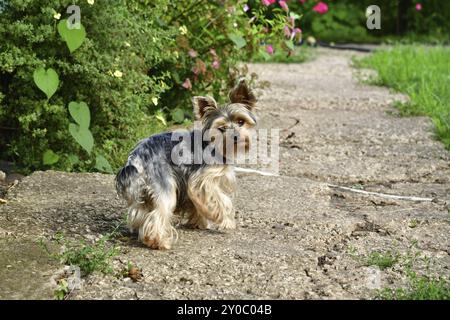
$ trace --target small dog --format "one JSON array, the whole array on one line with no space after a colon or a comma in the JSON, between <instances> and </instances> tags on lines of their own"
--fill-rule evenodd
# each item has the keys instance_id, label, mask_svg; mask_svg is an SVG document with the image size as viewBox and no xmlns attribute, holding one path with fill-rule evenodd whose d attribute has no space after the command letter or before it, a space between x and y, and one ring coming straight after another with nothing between
<instances>
[{"instance_id":1,"label":"small dog","mask_svg":"<svg viewBox=\"0 0 450 320\"><path fill-rule=\"evenodd\" d=\"M194 144L177 139L174 132L161 133L142 140L129 155L127 163L118 173L115 180L117 193L128 203L128 223L131 230L139 231L139 240L152 249L170 249L177 236L176 231L172 224L172 216L179 213L182 217L187 217L187 225L193 228L206 229L209 222L216 223L220 229L233 229L236 225L232 200L235 190L235 177L233 167L230 163L230 156L248 152L251 140L250 136L254 133L257 121L254 112L256 98L243 79L229 94L230 103L219 107L212 97L197 97L192 98L195 120L201 123L200 128L187 131L187 136L194 139ZM198 161L174 161L174 151L177 147L184 146L183 155L199 160L197 150L202 155L211 151L214 161L206 161L203 157ZM195 138L198 133L203 141L196 144ZM210 131L215 133L205 139Z\"/></svg>"}]
</instances>

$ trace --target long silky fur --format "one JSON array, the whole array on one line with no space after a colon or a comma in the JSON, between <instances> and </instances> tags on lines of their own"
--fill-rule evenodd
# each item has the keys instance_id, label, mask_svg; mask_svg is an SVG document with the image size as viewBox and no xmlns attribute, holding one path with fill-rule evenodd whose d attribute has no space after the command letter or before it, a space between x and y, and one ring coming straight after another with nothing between
<instances>
[{"instance_id":1,"label":"long silky fur","mask_svg":"<svg viewBox=\"0 0 450 320\"><path fill-rule=\"evenodd\" d=\"M135 149L131 152L125 165L116 175L115 184L117 192L128 203L128 222L130 229L139 233L138 239L151 248L158 249L169 249L178 237L177 233L172 223L174 213L185 214L191 227L203 229L208 227L209 222L215 223L221 228L227 229L235 227L235 212L233 206L233 198L236 188L236 182L233 167L227 164L173 164L171 156L171 151L180 141L172 141L172 132L167 132L152 136L139 142ZM256 124L256 118L252 111L256 101L245 83L241 81L230 95L231 103L219 108L214 99L205 97L194 97L194 114L202 123L202 132L213 127L215 123L224 122L239 131L241 136L247 138ZM246 120L246 125L241 127L235 126L236 116ZM189 134L192 139L197 131L190 131ZM202 150L208 146L202 142ZM194 150L192 146L191 151L193 156Z\"/></svg>"}]
</instances>

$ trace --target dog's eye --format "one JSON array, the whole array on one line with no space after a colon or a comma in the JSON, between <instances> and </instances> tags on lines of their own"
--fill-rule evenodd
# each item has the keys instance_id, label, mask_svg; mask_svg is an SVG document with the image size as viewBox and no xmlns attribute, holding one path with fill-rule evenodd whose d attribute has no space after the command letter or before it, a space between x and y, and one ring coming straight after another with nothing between
<instances>
[{"instance_id":1,"label":"dog's eye","mask_svg":"<svg viewBox=\"0 0 450 320\"><path fill-rule=\"evenodd\" d=\"M241 127L245 124L245 121L241 119L240 118L237 122L238 126Z\"/></svg>"}]
</instances>

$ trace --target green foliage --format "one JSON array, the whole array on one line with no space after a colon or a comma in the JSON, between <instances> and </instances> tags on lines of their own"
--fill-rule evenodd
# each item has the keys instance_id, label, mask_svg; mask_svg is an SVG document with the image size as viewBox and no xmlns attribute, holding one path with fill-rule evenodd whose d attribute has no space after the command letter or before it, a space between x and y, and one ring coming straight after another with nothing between
<instances>
[{"instance_id":1,"label":"green foliage","mask_svg":"<svg viewBox=\"0 0 450 320\"><path fill-rule=\"evenodd\" d=\"M408 272L408 284L407 288L398 288L394 289L390 288L385 288L379 292L378 297L379 299L388 300L450 300L450 282L444 278L436 278L423 276L419 276L414 272Z\"/></svg>"},{"instance_id":2,"label":"green foliage","mask_svg":"<svg viewBox=\"0 0 450 320\"><path fill-rule=\"evenodd\" d=\"M260 50L262 43L269 43L280 50L292 50L292 46L282 34L283 26L290 21L287 14L279 8L272 10L272 20L266 19L267 8L258 2L246 14L242 9L245 0L232 0L203 2L158 0L98 1L91 5L85 1L75 3L81 10L81 24L79 29L68 29L66 8L74 2L67 0L7 0L0 15L0 128L0 157L10 160L26 171L44 168L50 168L69 171L101 171L112 172L122 165L137 141L162 130L173 123L185 124L191 113L191 95L212 94L220 101L224 99L238 76L246 75L237 66L241 59L247 60Z\"/></svg>"},{"instance_id":3,"label":"green foliage","mask_svg":"<svg viewBox=\"0 0 450 320\"><path fill-rule=\"evenodd\" d=\"M398 91L406 93L410 98L409 103L397 103L396 105L403 115L427 115L431 117L435 125L435 130L436 134L443 142L447 149L450 149L450 92L448 88L450 69L450 52L448 48L442 47L404 46L397 46L390 50L379 51L361 61L357 62L357 66L375 69L378 73L378 77L372 80L374 83L391 87Z\"/></svg>"},{"instance_id":4,"label":"green foliage","mask_svg":"<svg viewBox=\"0 0 450 320\"><path fill-rule=\"evenodd\" d=\"M68 27L68 21L64 19L58 23L57 28L59 34L66 43L71 53L80 47L84 41L86 37L86 32L84 27L80 22L79 26L71 28Z\"/></svg>"},{"instance_id":5,"label":"green foliage","mask_svg":"<svg viewBox=\"0 0 450 320\"><path fill-rule=\"evenodd\" d=\"M43 164L46 165L50 165L54 164L59 161L59 156L53 152L53 151L49 149L50 150L45 151L43 155Z\"/></svg>"},{"instance_id":6,"label":"green foliage","mask_svg":"<svg viewBox=\"0 0 450 320\"><path fill-rule=\"evenodd\" d=\"M321 0L328 5L328 12L321 14L312 10L318 1L293 1L289 2L290 8L299 13L303 14L301 26L306 36L312 35L321 41L351 43L357 43L404 42L410 43L420 41L435 43L450 42L448 30L450 29L450 1L432 0L423 1L415 0L411 1L405 9L399 10L400 1L384 0L379 0L375 2L371 0L341 0L337 1ZM366 7L377 4L381 10L381 29L367 30L366 25ZM404 32L398 31L399 21L399 13L403 16L406 23ZM422 8L419 12L415 7L416 3L422 3Z\"/></svg>"},{"instance_id":7,"label":"green foliage","mask_svg":"<svg viewBox=\"0 0 450 320\"><path fill-rule=\"evenodd\" d=\"M38 88L46 94L48 101L53 95L57 90L59 83L59 78L57 74L54 69L50 68L46 70L43 68L39 68L34 71L33 76L34 81Z\"/></svg>"},{"instance_id":8,"label":"green foliage","mask_svg":"<svg viewBox=\"0 0 450 320\"><path fill-rule=\"evenodd\" d=\"M295 50L288 53L284 51L278 51L271 55L258 55L251 59L252 62L267 63L301 63L306 61L312 58L312 49L305 46L295 48Z\"/></svg>"},{"instance_id":9,"label":"green foliage","mask_svg":"<svg viewBox=\"0 0 450 320\"><path fill-rule=\"evenodd\" d=\"M450 300L450 283L448 277L435 277L426 275L430 273L430 267L433 263L433 260L426 256L417 246L417 241L412 241L407 251L402 254L396 251L373 251L368 255L359 255L355 247L349 246L347 252L352 258L366 266L377 266L382 270L396 266L395 270L393 269L389 272L399 272L406 275L406 286L399 288L384 288L377 291L375 298L386 300ZM420 267L426 270L425 275L419 275L412 269Z\"/></svg>"},{"instance_id":10,"label":"green foliage","mask_svg":"<svg viewBox=\"0 0 450 320\"><path fill-rule=\"evenodd\" d=\"M383 252L377 251L373 251L366 257L365 262L366 266L377 266L382 270L389 268L393 266L398 262L399 256L397 253L394 253L390 251Z\"/></svg>"},{"instance_id":11,"label":"green foliage","mask_svg":"<svg viewBox=\"0 0 450 320\"><path fill-rule=\"evenodd\" d=\"M350 4L334 3L336 4L330 4L331 8L326 14L321 15L316 13L314 18L311 22L311 29L308 31L317 36L320 40L336 42L373 42L373 36L371 35L366 27L366 21L365 12L362 8L358 8L356 5Z\"/></svg>"},{"instance_id":12,"label":"green foliage","mask_svg":"<svg viewBox=\"0 0 450 320\"><path fill-rule=\"evenodd\" d=\"M246 43L246 41L243 37L242 35L238 34L229 34L228 36L230 40L234 43L237 49L241 49L241 48L245 47Z\"/></svg>"},{"instance_id":13,"label":"green foliage","mask_svg":"<svg viewBox=\"0 0 450 320\"><path fill-rule=\"evenodd\" d=\"M399 253L391 251L373 251L366 255L359 255L355 247L349 247L347 252L350 256L363 265L368 266L378 266L382 270L393 267L397 263L400 261L400 257ZM406 261L406 257L404 260Z\"/></svg>"},{"instance_id":14,"label":"green foliage","mask_svg":"<svg viewBox=\"0 0 450 320\"><path fill-rule=\"evenodd\" d=\"M77 3L81 8L83 25L86 31L86 37L79 48L73 51L79 43L72 43L71 37L63 32L63 38L58 32L54 13L59 12L64 17L66 9L73 1L10 0L0 17L0 37L2 41L0 55L0 127L11 128L1 132L0 157L12 159L16 164L32 170L44 167L43 154L50 149L59 156L59 161L50 166L56 169L69 170L95 170L95 163L89 152L102 155L117 168L126 158L126 154L138 140L162 128L153 117L149 102L153 96L158 96L170 87L164 81L170 76L166 70L149 76L148 71L152 65L176 62L176 57L166 48L174 44L175 30L159 23L159 18L165 11L168 1L158 1L158 6L140 1L119 1L115 4L99 1L92 5L85 2ZM34 83L33 74L39 68L55 70L59 77L59 88L50 98L48 88L43 89L48 96L43 95ZM78 124L71 123L67 105L72 101L83 101L89 106L92 117L89 130L92 136Z\"/></svg>"},{"instance_id":15,"label":"green foliage","mask_svg":"<svg viewBox=\"0 0 450 320\"><path fill-rule=\"evenodd\" d=\"M82 276L86 276L95 271L106 273L110 273L113 271L110 263L111 258L118 255L119 251L117 247L108 245L107 241L111 238L112 234L105 235L92 244L86 244L85 242L77 243L71 242L65 239L64 235L59 233L54 238L57 244L61 245L63 249L58 253L52 253L45 242L41 239L40 244L50 257L62 264L66 265L79 266Z\"/></svg>"},{"instance_id":16,"label":"green foliage","mask_svg":"<svg viewBox=\"0 0 450 320\"><path fill-rule=\"evenodd\" d=\"M67 281L64 279L60 279L62 280L59 280L57 289L55 289L54 294L55 301L56 300L64 300L66 297L70 292L69 286Z\"/></svg>"}]
</instances>

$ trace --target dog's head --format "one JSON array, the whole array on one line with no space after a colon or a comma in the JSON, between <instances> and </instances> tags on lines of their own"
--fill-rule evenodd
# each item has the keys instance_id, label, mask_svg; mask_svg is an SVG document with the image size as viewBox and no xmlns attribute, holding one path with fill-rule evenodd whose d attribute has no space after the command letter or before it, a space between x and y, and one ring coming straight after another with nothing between
<instances>
[{"instance_id":1,"label":"dog's head","mask_svg":"<svg viewBox=\"0 0 450 320\"><path fill-rule=\"evenodd\" d=\"M248 86L245 80L240 80L238 84L230 91L229 96L230 103L220 106L216 102L213 97L205 97L197 96L193 98L193 108L196 121L201 121L203 131L207 139L212 142L225 158L235 157L239 154L246 154L250 148L251 138L254 133L257 122L254 112L256 101L255 96Z\"/></svg>"}]
</instances>

